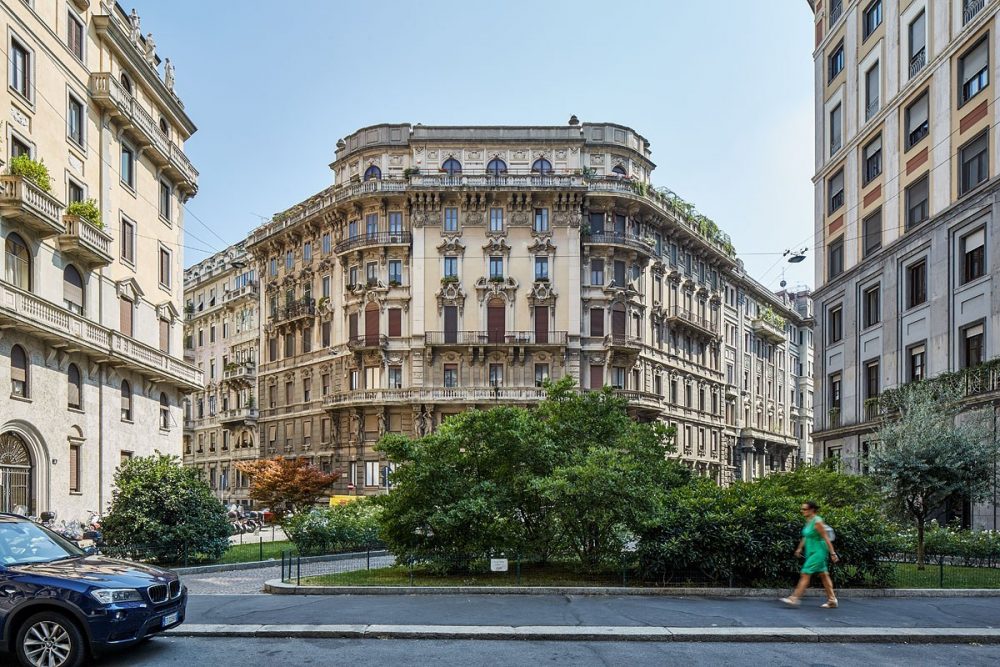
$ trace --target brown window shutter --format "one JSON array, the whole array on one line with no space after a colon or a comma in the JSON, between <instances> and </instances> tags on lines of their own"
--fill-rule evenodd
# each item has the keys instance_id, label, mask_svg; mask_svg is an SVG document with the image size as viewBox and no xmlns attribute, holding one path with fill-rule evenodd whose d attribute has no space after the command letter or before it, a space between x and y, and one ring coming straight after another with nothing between
<instances>
[{"instance_id":1,"label":"brown window shutter","mask_svg":"<svg viewBox=\"0 0 1000 667\"><path fill-rule=\"evenodd\" d=\"M70 460L69 464L70 470L70 491L74 492L78 492L80 488L79 481L80 464L79 463L79 445L70 445Z\"/></svg>"},{"instance_id":2,"label":"brown window shutter","mask_svg":"<svg viewBox=\"0 0 1000 667\"><path fill-rule=\"evenodd\" d=\"M169 343L170 323L166 320L160 320L159 337L160 343L159 347L162 352L169 353Z\"/></svg>"},{"instance_id":3,"label":"brown window shutter","mask_svg":"<svg viewBox=\"0 0 1000 667\"><path fill-rule=\"evenodd\" d=\"M402 335L401 330L401 308L390 308L388 311L388 336L393 337L399 337Z\"/></svg>"},{"instance_id":4,"label":"brown window shutter","mask_svg":"<svg viewBox=\"0 0 1000 667\"><path fill-rule=\"evenodd\" d=\"M590 331L591 336L596 337L603 337L604 333L604 314L602 309L598 308L592 308L590 311L591 318Z\"/></svg>"},{"instance_id":5,"label":"brown window shutter","mask_svg":"<svg viewBox=\"0 0 1000 667\"><path fill-rule=\"evenodd\" d=\"M357 338L358 334L358 322L359 318L357 313L351 313L349 316L349 337L353 339Z\"/></svg>"},{"instance_id":6,"label":"brown window shutter","mask_svg":"<svg viewBox=\"0 0 1000 667\"><path fill-rule=\"evenodd\" d=\"M604 379L603 366L597 365L591 365L590 370L590 389L594 390L602 388L604 384Z\"/></svg>"},{"instance_id":7,"label":"brown window shutter","mask_svg":"<svg viewBox=\"0 0 1000 667\"><path fill-rule=\"evenodd\" d=\"M303 421L303 437L307 438L311 437L312 425L312 419L310 418Z\"/></svg>"},{"instance_id":8,"label":"brown window shutter","mask_svg":"<svg viewBox=\"0 0 1000 667\"><path fill-rule=\"evenodd\" d=\"M131 337L133 336L133 303L124 297L120 297L120 332L125 335Z\"/></svg>"}]
</instances>

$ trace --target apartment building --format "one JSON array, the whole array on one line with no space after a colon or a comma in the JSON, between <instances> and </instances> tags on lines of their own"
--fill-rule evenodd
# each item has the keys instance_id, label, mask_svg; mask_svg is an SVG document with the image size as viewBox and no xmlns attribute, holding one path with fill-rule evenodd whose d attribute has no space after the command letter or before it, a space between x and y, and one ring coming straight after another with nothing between
<instances>
[{"instance_id":1,"label":"apartment building","mask_svg":"<svg viewBox=\"0 0 1000 667\"><path fill-rule=\"evenodd\" d=\"M139 17L127 15L118 5L86 0L14 0L0 4L7 67L0 102L5 108L0 135L0 232L5 248L0 289L0 383L10 387L9 398L0 403L0 511L57 512L62 519L85 519L89 510L103 511L111 498L114 471L123 458L160 452L181 454L181 402L183 394L202 385L198 370L182 360L180 319L183 203L197 192L197 172L184 155L183 144L196 129L173 89L173 71L162 66L153 44L138 33ZM39 164L46 166L50 180L39 174ZM93 208L72 206L93 199Z\"/></svg>"},{"instance_id":2,"label":"apartment building","mask_svg":"<svg viewBox=\"0 0 1000 667\"><path fill-rule=\"evenodd\" d=\"M963 372L974 380L967 383L969 406L995 406L1000 395L1000 382L995 370L981 364L996 356L1000 310L991 263L1000 253L998 215L996 71L1000 3L993 0L870 0L851 2L809 2L815 11L816 173L815 177L816 289L813 295L822 333L817 339L817 416L814 437L816 458L840 457L848 469L864 473L874 425L881 413L878 398L883 389L947 372ZM998 528L993 508L964 506L953 513L968 526Z\"/></svg>"},{"instance_id":3,"label":"apartment building","mask_svg":"<svg viewBox=\"0 0 1000 667\"><path fill-rule=\"evenodd\" d=\"M280 214L251 234L246 244L261 280L260 438L262 454L307 456L324 469L342 472L337 493L377 493L385 463L373 447L383 433L425 434L459 411L502 404L532 405L543 397L542 382L570 375L584 391L610 385L627 398L637 420L661 420L677 427L677 455L698 473L722 483L791 468L798 458L789 398L793 379L787 332L805 323L791 304L746 276L727 237L673 193L651 187L653 164L648 140L622 125L579 123L574 116L566 126L461 127L385 124L363 128L337 142L333 186Z\"/></svg>"},{"instance_id":4,"label":"apartment building","mask_svg":"<svg viewBox=\"0 0 1000 667\"><path fill-rule=\"evenodd\" d=\"M184 351L186 358L198 368L204 379L204 386L186 398L183 405L184 415L183 461L185 465L198 468L218 498L226 504L248 505L249 480L236 469L235 462L258 459L257 417L257 366L260 335L259 302L259 286L256 273L242 241L188 268L184 277Z\"/></svg>"},{"instance_id":5,"label":"apartment building","mask_svg":"<svg viewBox=\"0 0 1000 667\"><path fill-rule=\"evenodd\" d=\"M789 351L792 367L792 380L790 400L790 411L793 424L793 434L798 440L798 452L801 462L813 463L813 451L811 435L814 422L814 354L813 331L815 323L811 290L803 285L793 289L782 289L777 295L784 300L798 313L800 325L791 325L789 331Z\"/></svg>"}]
</instances>

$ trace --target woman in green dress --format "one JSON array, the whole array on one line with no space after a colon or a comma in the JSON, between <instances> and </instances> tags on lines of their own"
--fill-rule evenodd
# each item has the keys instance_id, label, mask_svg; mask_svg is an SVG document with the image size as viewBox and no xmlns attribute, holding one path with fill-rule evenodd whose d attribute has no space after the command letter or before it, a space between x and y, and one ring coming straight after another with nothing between
<instances>
[{"instance_id":1,"label":"woman in green dress","mask_svg":"<svg viewBox=\"0 0 1000 667\"><path fill-rule=\"evenodd\" d=\"M781 601L790 606L798 606L802 597L809 585L813 574L819 575L827 596L827 602L820 606L824 608L836 608L838 603L828 571L827 561L828 557L835 563L839 560L822 519L817 513L818 507L815 502L807 501L801 505L801 511L807 522L802 531L802 538L795 552L797 557L801 557L804 549L805 559L798 584L792 594Z\"/></svg>"}]
</instances>

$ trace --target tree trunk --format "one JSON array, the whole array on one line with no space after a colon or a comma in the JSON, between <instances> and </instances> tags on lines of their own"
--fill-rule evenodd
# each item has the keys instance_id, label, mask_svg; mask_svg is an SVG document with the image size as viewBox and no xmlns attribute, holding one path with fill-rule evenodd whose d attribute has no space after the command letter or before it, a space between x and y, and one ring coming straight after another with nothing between
<instances>
[{"instance_id":1,"label":"tree trunk","mask_svg":"<svg viewBox=\"0 0 1000 667\"><path fill-rule=\"evenodd\" d=\"M917 552L916 557L918 570L925 570L924 555L924 516L917 517Z\"/></svg>"}]
</instances>

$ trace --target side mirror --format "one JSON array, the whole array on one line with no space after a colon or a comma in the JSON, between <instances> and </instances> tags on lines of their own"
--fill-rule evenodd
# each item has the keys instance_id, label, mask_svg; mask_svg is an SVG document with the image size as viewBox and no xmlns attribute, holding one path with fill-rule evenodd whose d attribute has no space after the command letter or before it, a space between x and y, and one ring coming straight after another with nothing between
<instances>
[{"instance_id":1,"label":"side mirror","mask_svg":"<svg viewBox=\"0 0 1000 667\"><path fill-rule=\"evenodd\" d=\"M96 546L93 545L83 548L84 553L88 556L94 555L98 555L98 550Z\"/></svg>"}]
</instances>

